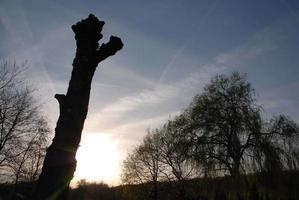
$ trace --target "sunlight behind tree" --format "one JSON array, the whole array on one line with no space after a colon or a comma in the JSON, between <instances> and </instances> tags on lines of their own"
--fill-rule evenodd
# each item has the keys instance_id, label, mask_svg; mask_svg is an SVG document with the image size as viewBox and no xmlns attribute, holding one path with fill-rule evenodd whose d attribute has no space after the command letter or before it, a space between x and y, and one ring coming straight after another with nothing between
<instances>
[{"instance_id":1,"label":"sunlight behind tree","mask_svg":"<svg viewBox=\"0 0 299 200\"><path fill-rule=\"evenodd\" d=\"M117 148L117 143L113 140L112 135L105 133L84 133L81 141L79 149L76 156L77 162L77 168L73 179L71 185L75 186L77 181L84 179L90 182L98 182L103 181L110 185L114 185L119 183L119 176L120 172L119 163L121 162L121 158L120 153Z\"/></svg>"}]
</instances>

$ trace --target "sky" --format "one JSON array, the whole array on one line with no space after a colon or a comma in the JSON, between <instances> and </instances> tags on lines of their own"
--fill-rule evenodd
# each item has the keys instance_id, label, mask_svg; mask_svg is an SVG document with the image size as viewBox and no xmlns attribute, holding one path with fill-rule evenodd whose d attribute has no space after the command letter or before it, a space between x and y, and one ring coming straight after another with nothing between
<instances>
[{"instance_id":1,"label":"sky","mask_svg":"<svg viewBox=\"0 0 299 200\"><path fill-rule=\"evenodd\" d=\"M118 0L0 0L0 59L9 60L28 66L26 76L30 84L38 90L34 94L43 104L43 109L53 130L59 114L58 105L53 94L66 92L72 68L72 63L75 53L75 42L71 25L92 13L105 22L102 42L107 42L111 34L120 37L124 44L123 49L99 65L93 81L88 116L85 122L82 140L77 156L78 164L74 181L84 178L91 181L104 181L112 185L120 183L121 163L129 151L141 142L147 128L155 128L187 107L195 95L201 93L204 86L217 74L229 74L234 71L245 73L255 89L257 102L264 107L263 114L267 119L274 115L284 114L292 118L295 122L299 123L299 62L298 58L299 48L299 0L252 0L248 1L232 0Z\"/></svg>"}]
</instances>

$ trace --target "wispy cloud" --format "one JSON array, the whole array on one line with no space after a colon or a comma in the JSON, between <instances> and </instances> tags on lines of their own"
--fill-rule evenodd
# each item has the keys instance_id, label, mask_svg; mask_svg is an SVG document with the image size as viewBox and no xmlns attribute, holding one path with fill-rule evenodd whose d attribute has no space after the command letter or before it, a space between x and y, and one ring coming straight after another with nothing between
<instances>
[{"instance_id":1,"label":"wispy cloud","mask_svg":"<svg viewBox=\"0 0 299 200\"><path fill-rule=\"evenodd\" d=\"M278 31L282 25L289 24L285 19L275 24L256 32L245 44L228 51L215 56L213 60L209 63L198 66L196 70L189 74L182 74L182 78L177 78L172 81L164 83L160 81L156 83L152 81L153 84L149 88L140 90L121 97L112 103L108 104L102 109L92 114L88 119L85 128L90 131L101 130L115 133L119 131L123 133L127 132L133 135L135 130L144 130L151 126L149 122L153 119L162 119L172 113L177 113L187 106L194 95L200 93L204 85L209 81L211 77L219 73L223 73L235 66L240 65L256 58L270 51L277 49L281 40L285 40L283 36L284 32ZM164 69L160 80L162 80L169 68L173 65L177 58L187 46L183 46L170 60ZM133 82L130 84L134 85L134 78ZM135 128L130 130L133 126Z\"/></svg>"},{"instance_id":2,"label":"wispy cloud","mask_svg":"<svg viewBox=\"0 0 299 200\"><path fill-rule=\"evenodd\" d=\"M162 84L157 84L150 89L142 90L138 92L131 95L122 97L113 103L108 105L97 113L90 117L89 116L88 123L86 127L88 129L100 128L109 129L127 122L135 123L145 118L140 119L130 115L135 113L151 113L154 108L156 112L152 115L163 115L168 112L174 112L179 110L183 108L177 106L176 104L182 101L188 102L195 92L199 92L198 88L202 88L202 87L210 78L210 77L224 69L220 68L212 68L203 67L195 73L191 74L184 79L173 82Z\"/></svg>"},{"instance_id":3,"label":"wispy cloud","mask_svg":"<svg viewBox=\"0 0 299 200\"><path fill-rule=\"evenodd\" d=\"M263 106L264 110L264 114L268 117L270 117L274 115L284 114L289 116L298 123L299 123L299 109L298 105L299 99L299 95L297 91L299 87L299 82L292 82L294 83L287 84L258 93L258 102Z\"/></svg>"}]
</instances>

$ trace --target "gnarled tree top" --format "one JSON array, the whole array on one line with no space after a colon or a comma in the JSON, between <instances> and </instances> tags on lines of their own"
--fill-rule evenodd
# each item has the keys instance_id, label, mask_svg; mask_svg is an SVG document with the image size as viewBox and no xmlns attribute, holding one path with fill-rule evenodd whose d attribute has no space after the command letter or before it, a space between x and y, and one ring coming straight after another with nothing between
<instances>
[{"instance_id":1,"label":"gnarled tree top","mask_svg":"<svg viewBox=\"0 0 299 200\"><path fill-rule=\"evenodd\" d=\"M113 36L111 36L108 43L104 43L99 47L98 41L104 36L101 33L103 27L106 22L100 21L93 14L89 14L88 18L84 19L77 23L72 26L72 29L75 34L75 38L77 42L77 56L87 56L88 59L93 59L94 62L98 63L110 56L114 55L118 51L123 48L123 44L120 38Z\"/></svg>"}]
</instances>

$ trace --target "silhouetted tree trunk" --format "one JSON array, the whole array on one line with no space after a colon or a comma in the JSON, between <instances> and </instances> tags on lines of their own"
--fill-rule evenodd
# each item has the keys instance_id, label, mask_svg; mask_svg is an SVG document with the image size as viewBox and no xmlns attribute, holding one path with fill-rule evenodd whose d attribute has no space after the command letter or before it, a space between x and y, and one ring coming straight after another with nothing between
<instances>
[{"instance_id":1,"label":"silhouetted tree trunk","mask_svg":"<svg viewBox=\"0 0 299 200\"><path fill-rule=\"evenodd\" d=\"M152 183L154 184L153 187L153 198L154 200L158 200L158 181L156 180Z\"/></svg>"},{"instance_id":2,"label":"silhouetted tree trunk","mask_svg":"<svg viewBox=\"0 0 299 200\"><path fill-rule=\"evenodd\" d=\"M119 38L112 36L107 44L103 44L99 47L98 42L102 37L101 33L104 22L98 20L92 13L89 17L72 26L72 29L75 34L76 43L77 47L76 56L73 62L73 69L67 93L66 95L56 93L55 98L58 100L60 108L60 114L55 131L55 136L50 146L47 151L41 175L40 175L35 195L35 199L67 199L68 187L74 173L76 166L76 162L75 155L80 142L82 130L87 113L90 93L91 83L94 73L98 64L108 57L113 55L122 48L123 44Z\"/></svg>"}]
</instances>

